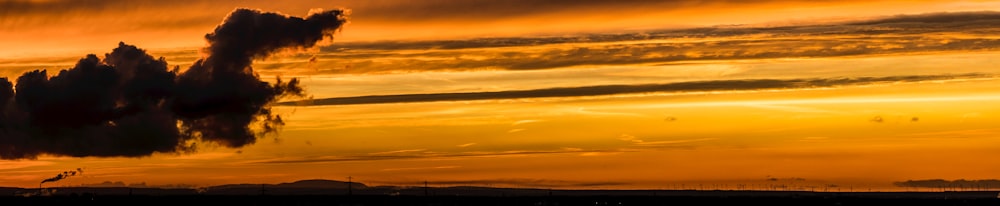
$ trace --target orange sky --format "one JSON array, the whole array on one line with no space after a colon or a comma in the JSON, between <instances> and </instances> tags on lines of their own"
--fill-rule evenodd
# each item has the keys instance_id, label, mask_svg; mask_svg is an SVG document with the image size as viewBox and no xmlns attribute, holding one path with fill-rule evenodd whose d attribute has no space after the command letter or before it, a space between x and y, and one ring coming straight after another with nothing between
<instances>
[{"instance_id":1,"label":"orange sky","mask_svg":"<svg viewBox=\"0 0 1000 206\"><path fill-rule=\"evenodd\" d=\"M276 76L299 77L313 99L399 94L472 93L611 85L629 85L760 79L802 79L831 81L847 77L900 77L916 75L954 75L954 79L876 82L762 90L730 88L720 90L637 93L615 95L347 105L275 106L287 123L280 133L239 149L207 144L192 154L159 153L149 157L117 158L43 156L28 160L0 160L0 186L34 187L41 180L66 170L83 167L85 174L50 184L58 187L114 181L152 185L186 184L200 186L236 183L274 183L316 178L342 180L349 176L360 182L379 185L414 185L427 180L440 186L458 185L563 188L673 188L703 184L787 184L801 187L831 185L897 190L891 183L914 179L1000 179L1000 166L990 159L999 153L1000 85L995 77L1000 36L995 35L997 19L965 20L925 25L911 22L856 24L844 23L927 13L1000 10L1000 1L764 1L752 3L719 0L685 4L674 1L585 1L576 2L494 1L299 1L276 3L269 1L93 1L0 1L0 75L12 78L32 69L67 69L86 53L105 54L120 41L137 45L183 69L202 56L196 49L205 45L204 38L234 7L248 7L300 16L313 8L351 8L350 22L330 45L256 60L254 67L266 81ZM715 27L711 29L659 30Z\"/></svg>"},{"instance_id":2,"label":"orange sky","mask_svg":"<svg viewBox=\"0 0 1000 206\"><path fill-rule=\"evenodd\" d=\"M996 1L891 1L883 0L867 1L845 0L816 2L812 1L776 0L747 2L733 1L701 1L697 3L646 0L609 2L593 1L567 3L560 1L547 1L543 3L522 0L505 3L485 0L465 1L440 0L416 2L397 0L359 1L333 1L303 0L277 3L259 0L235 1L184 1L119 0L88 2L53 0L49 1L9 0L3 2L4 17L0 22L0 44L4 49L0 55L5 57L98 52L121 41L149 48L195 48L203 46L202 34L209 32L227 13L238 7L255 8L295 15L303 15L313 8L346 8L352 11L351 22L338 37L338 41L366 41L396 39L436 39L545 34L558 35L574 32L627 32L646 29L691 27L736 24L786 25L806 22L847 20L901 14L953 11L980 11L1000 7Z\"/></svg>"}]
</instances>

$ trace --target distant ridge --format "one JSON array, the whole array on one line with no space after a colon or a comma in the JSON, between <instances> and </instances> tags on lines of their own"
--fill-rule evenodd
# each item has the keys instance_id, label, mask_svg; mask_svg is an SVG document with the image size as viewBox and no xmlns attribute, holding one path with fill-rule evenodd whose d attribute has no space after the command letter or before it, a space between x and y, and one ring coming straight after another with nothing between
<instances>
[{"instance_id":1,"label":"distant ridge","mask_svg":"<svg viewBox=\"0 0 1000 206\"><path fill-rule=\"evenodd\" d=\"M203 188L201 191L202 194L215 194L238 195L252 195L265 194L288 195L292 194L299 195L339 195L348 193L349 183L352 190L364 190L369 187L362 183L354 182L348 183L348 182L320 179L310 179L308 180L301 180L289 183L269 184L231 184L214 186Z\"/></svg>"},{"instance_id":2,"label":"distant ridge","mask_svg":"<svg viewBox=\"0 0 1000 206\"><path fill-rule=\"evenodd\" d=\"M792 197L841 198L846 197L888 199L904 198L909 199L997 199L999 191L993 190L936 192L825 192L803 191L766 191L754 190L750 191L730 190L609 190L517 188L504 188L469 186L433 187L405 186L368 186L362 183L320 179L308 179L288 183L268 184L229 184L198 188L104 187L63 187L43 188L41 191L37 188L0 187L0 196L71 196L88 195L115 196L201 196L205 195L238 196L293 196L297 195L326 196L344 196L348 195L365 196L408 196L412 197L433 196L442 197L453 196L476 197L541 197L550 196L573 197L601 196L662 197L764 197L783 198Z\"/></svg>"},{"instance_id":3,"label":"distant ridge","mask_svg":"<svg viewBox=\"0 0 1000 206\"><path fill-rule=\"evenodd\" d=\"M348 182L320 179L311 179L309 180L301 180L290 183L281 183L273 186L280 188L334 188L347 189ZM355 182L351 182L351 187L355 189L360 189L367 188L366 184Z\"/></svg>"},{"instance_id":4,"label":"distant ridge","mask_svg":"<svg viewBox=\"0 0 1000 206\"><path fill-rule=\"evenodd\" d=\"M213 190L227 189L248 188L253 188L258 189L262 187L269 188L304 188L327 189L347 189L348 182L320 179L311 179L309 180L301 180L289 183L269 184L250 184L246 183L238 184L229 184L206 187L205 189L210 191ZM365 184L352 181L351 186L356 189L367 188Z\"/></svg>"}]
</instances>

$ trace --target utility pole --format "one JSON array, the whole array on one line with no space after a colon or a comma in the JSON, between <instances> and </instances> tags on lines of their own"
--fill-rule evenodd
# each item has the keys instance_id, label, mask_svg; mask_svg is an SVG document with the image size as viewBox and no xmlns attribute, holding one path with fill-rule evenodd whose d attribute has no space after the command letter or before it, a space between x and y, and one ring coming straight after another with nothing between
<instances>
[{"instance_id":1,"label":"utility pole","mask_svg":"<svg viewBox=\"0 0 1000 206\"><path fill-rule=\"evenodd\" d=\"M428 183L425 179L424 184L424 188L425 196L429 196L429 191L428 193L429 186L428 188Z\"/></svg>"},{"instance_id":2,"label":"utility pole","mask_svg":"<svg viewBox=\"0 0 1000 206\"><path fill-rule=\"evenodd\" d=\"M352 178L350 175L348 178L348 186L347 184L348 192L348 196L351 196L352 194Z\"/></svg>"}]
</instances>

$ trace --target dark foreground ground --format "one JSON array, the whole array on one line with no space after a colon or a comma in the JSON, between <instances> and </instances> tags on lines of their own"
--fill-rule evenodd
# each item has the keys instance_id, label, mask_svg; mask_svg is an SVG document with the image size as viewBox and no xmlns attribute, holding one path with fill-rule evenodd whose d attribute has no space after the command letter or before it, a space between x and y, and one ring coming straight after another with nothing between
<instances>
[{"instance_id":1,"label":"dark foreground ground","mask_svg":"<svg viewBox=\"0 0 1000 206\"><path fill-rule=\"evenodd\" d=\"M1000 205L996 192L942 192L854 193L783 192L739 191L663 191L656 194L640 195L579 195L505 196L419 196L401 195L395 196L383 195L197 195L96 195L88 193L63 195L26 197L12 196L0 197L0 205L220 205L238 205L242 206L257 205L361 205L441 206L462 205L533 206L556 205L564 206L603 205L763 205L770 206L791 205L802 206L819 205L898 205L902 206L923 205Z\"/></svg>"}]
</instances>

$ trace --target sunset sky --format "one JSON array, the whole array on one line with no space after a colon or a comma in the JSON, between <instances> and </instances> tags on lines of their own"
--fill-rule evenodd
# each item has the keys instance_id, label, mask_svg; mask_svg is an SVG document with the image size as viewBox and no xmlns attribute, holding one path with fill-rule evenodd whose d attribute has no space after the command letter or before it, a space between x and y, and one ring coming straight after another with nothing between
<instances>
[{"instance_id":1,"label":"sunset sky","mask_svg":"<svg viewBox=\"0 0 1000 206\"><path fill-rule=\"evenodd\" d=\"M205 186L240 183L277 183L308 179L354 180L371 185L411 185L523 187L591 189L665 189L754 185L782 185L903 190L893 182L926 179L1000 179L1000 73L1000 1L776 0L755 1L579 0L426 0L264 1L124 0L90 1L52 0L0 0L0 75L16 84L19 76L32 70L46 70L51 77L93 53L102 59L122 42L142 49L182 72L224 57L208 58L215 51L206 38L238 7L303 17L319 9L345 9L348 21L329 39L309 48L281 49L263 56L251 53L253 70L263 81L298 78L308 97L271 101L272 111L286 122L278 131L241 146L214 140L199 141L193 150L157 151L149 155L66 154L43 149L34 157L11 157L21 149L10 133L1 132L0 186L36 187L41 180L81 167L84 173L46 186L75 186L119 180L128 184ZM13 111L22 104L10 104L0 111ZM29 138L52 140L37 134Z\"/></svg>"}]
</instances>

